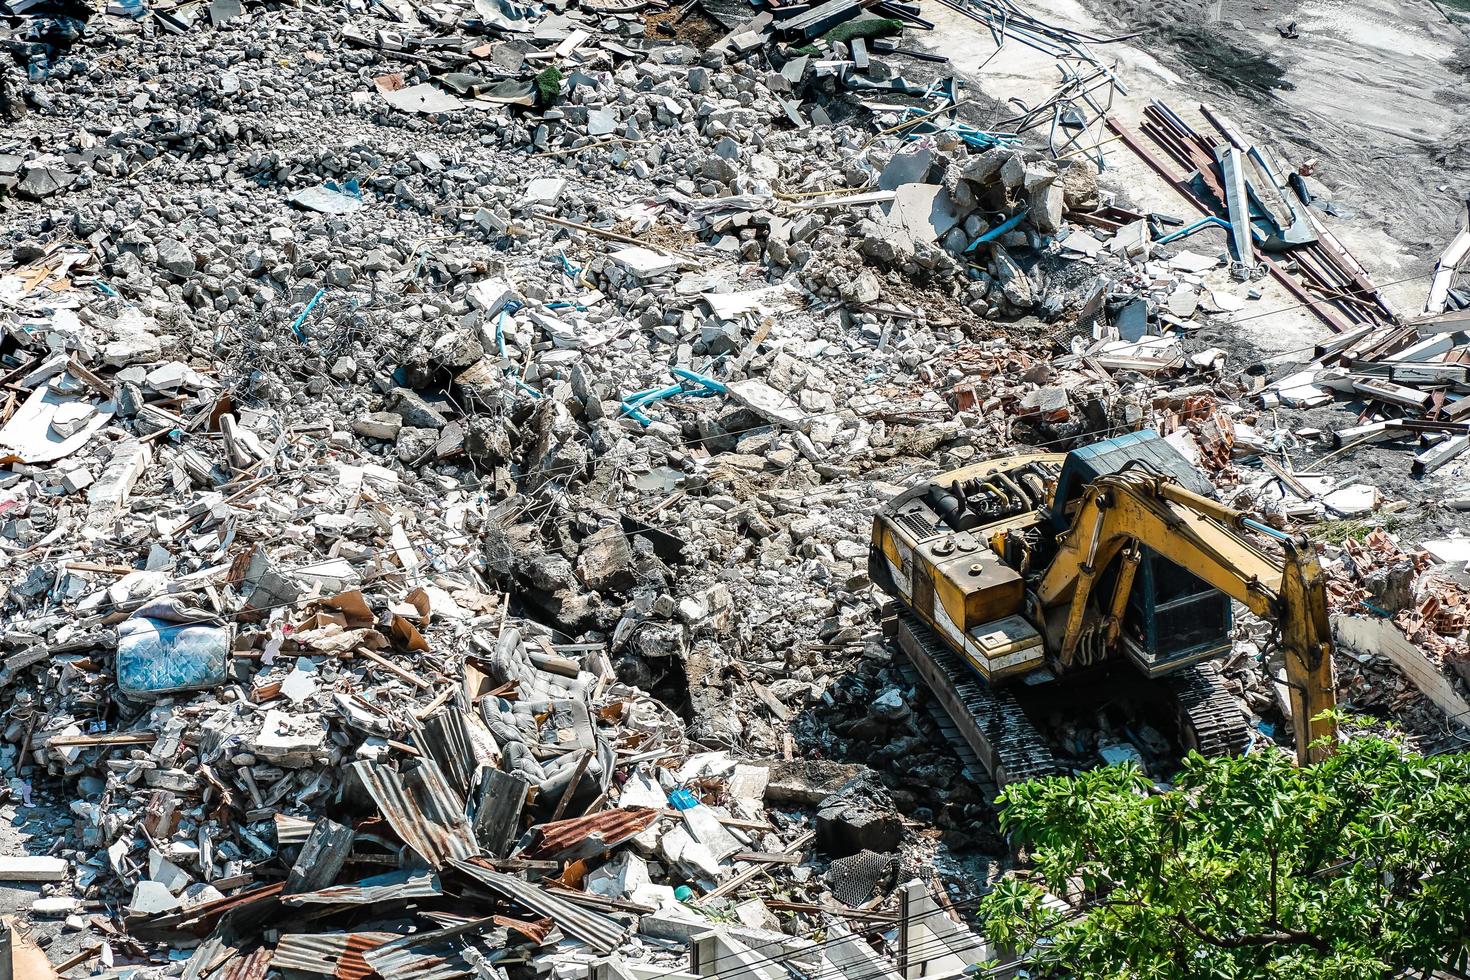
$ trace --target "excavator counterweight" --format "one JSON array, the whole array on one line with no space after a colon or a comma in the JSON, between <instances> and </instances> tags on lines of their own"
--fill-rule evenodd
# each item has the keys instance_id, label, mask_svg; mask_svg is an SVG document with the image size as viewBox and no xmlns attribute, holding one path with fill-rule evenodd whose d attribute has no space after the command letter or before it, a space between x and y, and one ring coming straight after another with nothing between
<instances>
[{"instance_id":1,"label":"excavator counterweight","mask_svg":"<svg viewBox=\"0 0 1470 980\"><path fill-rule=\"evenodd\" d=\"M1299 760L1316 761L1336 736L1331 720L1320 715L1335 704L1323 575L1310 542L1283 534L1215 500L1209 482L1170 444L1151 432L1140 432L1063 454L1025 454L993 460L943 474L900 494L874 518L870 576L901 609L888 626L928 687L998 783L1058 770L1048 743L1030 719L1039 713L1069 731L1081 717L1127 702L1174 721L1179 746L1209 754L1238 753L1247 741L1246 722L1212 663L1231 646L1232 599L1278 628Z\"/></svg>"}]
</instances>

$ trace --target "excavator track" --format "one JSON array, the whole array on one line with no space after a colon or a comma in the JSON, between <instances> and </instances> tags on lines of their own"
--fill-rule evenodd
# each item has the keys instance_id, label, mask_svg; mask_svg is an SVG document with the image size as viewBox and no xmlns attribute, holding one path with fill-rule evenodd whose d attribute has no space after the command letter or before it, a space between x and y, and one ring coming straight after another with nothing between
<instances>
[{"instance_id":1,"label":"excavator track","mask_svg":"<svg viewBox=\"0 0 1470 980\"><path fill-rule=\"evenodd\" d=\"M1041 733L1029 721L1019 703L1010 693L986 686L965 661L924 624L907 613L899 613L885 619L885 633L898 644L967 744L998 786L1062 773Z\"/></svg>"},{"instance_id":2,"label":"excavator track","mask_svg":"<svg viewBox=\"0 0 1470 980\"><path fill-rule=\"evenodd\" d=\"M1185 747L1197 750L1204 757L1239 755L1248 741L1247 720L1235 699L1225 687L1223 679L1214 664L1203 662L1166 677L1164 682L1176 700L1181 739Z\"/></svg>"}]
</instances>

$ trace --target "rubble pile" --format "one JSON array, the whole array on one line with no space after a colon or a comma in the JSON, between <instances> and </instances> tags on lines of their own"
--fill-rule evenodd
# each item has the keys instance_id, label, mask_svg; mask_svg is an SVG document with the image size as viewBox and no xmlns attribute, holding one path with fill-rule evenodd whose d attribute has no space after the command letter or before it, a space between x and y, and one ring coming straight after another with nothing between
<instances>
[{"instance_id":1,"label":"rubble pile","mask_svg":"<svg viewBox=\"0 0 1470 980\"><path fill-rule=\"evenodd\" d=\"M1301 429L1204 328L1260 297L1229 257L1168 247L1173 228L1102 187L1093 154L1049 155L1010 129L970 125L959 84L901 36L924 22L913 4L531 6L493 0L294 9L230 0L73 10L46 0L0 0L0 245L0 687L5 693L0 762L53 891L40 901L92 936L95 962L203 975L427 971L439 978L634 973L612 954L674 974L712 930L722 958L791 957L813 972L875 960L873 923L895 952L895 886L934 873L935 851L1007 854L991 820L993 791L945 745L917 687L882 638L866 568L872 511L916 478L1020 445L1052 450L1153 426L1215 478L1223 496L1287 528L1373 515L1385 502L1356 485L1289 469ZM1385 609L1450 672L1466 663L1466 593L1440 570L1462 561L1447 538L1435 564L1374 534L1327 544L1339 607ZM1260 624L1246 623L1227 669L1267 738L1284 711ZM1386 703L1365 670L1342 678L1348 706L1420 711L1412 686ZM977 940L939 911L945 948L970 951ZM1079 760L1127 737L1073 734Z\"/></svg>"}]
</instances>

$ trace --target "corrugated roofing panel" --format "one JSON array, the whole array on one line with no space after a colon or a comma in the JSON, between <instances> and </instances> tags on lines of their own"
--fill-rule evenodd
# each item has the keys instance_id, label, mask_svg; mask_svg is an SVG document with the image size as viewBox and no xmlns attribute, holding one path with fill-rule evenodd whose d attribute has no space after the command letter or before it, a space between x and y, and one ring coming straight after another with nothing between
<instances>
[{"instance_id":1,"label":"corrugated roofing panel","mask_svg":"<svg viewBox=\"0 0 1470 980\"><path fill-rule=\"evenodd\" d=\"M659 811L649 808L630 808L614 809L580 817L540 825L532 828L533 844L523 853L530 858L552 857L574 849L581 855L609 850L643 831L659 817Z\"/></svg>"},{"instance_id":2,"label":"corrugated roofing panel","mask_svg":"<svg viewBox=\"0 0 1470 980\"><path fill-rule=\"evenodd\" d=\"M399 938L396 934L380 932L350 933L288 934L281 937L274 952L272 967L282 971L294 971L347 980L364 980L374 973L362 955L367 951Z\"/></svg>"},{"instance_id":3,"label":"corrugated roofing panel","mask_svg":"<svg viewBox=\"0 0 1470 980\"><path fill-rule=\"evenodd\" d=\"M245 957L234 960L224 971L221 980L262 980L273 964L273 950L261 946Z\"/></svg>"},{"instance_id":4,"label":"corrugated roofing panel","mask_svg":"<svg viewBox=\"0 0 1470 980\"><path fill-rule=\"evenodd\" d=\"M406 764L402 772L368 761L353 762L352 767L395 832L432 867L439 868L450 862L479 854L479 849L466 816L464 801L451 788L436 763L426 758Z\"/></svg>"},{"instance_id":5,"label":"corrugated roofing panel","mask_svg":"<svg viewBox=\"0 0 1470 980\"><path fill-rule=\"evenodd\" d=\"M462 946L451 940L428 943L418 946L406 946L372 950L366 954L367 963L384 980L454 980L472 973L471 965L462 957Z\"/></svg>"},{"instance_id":6,"label":"corrugated roofing panel","mask_svg":"<svg viewBox=\"0 0 1470 980\"><path fill-rule=\"evenodd\" d=\"M615 951L629 932L629 927L611 917L582 907L568 900L552 894L537 885L470 861L455 861L457 868L481 882L501 896L552 920L567 934L605 954Z\"/></svg>"},{"instance_id":7,"label":"corrugated roofing panel","mask_svg":"<svg viewBox=\"0 0 1470 980\"><path fill-rule=\"evenodd\" d=\"M425 870L403 870L369 877L358 882L338 885L314 891L284 897L283 902L288 905L318 904L352 906L369 904L384 901L438 896L444 894L438 874Z\"/></svg>"}]
</instances>

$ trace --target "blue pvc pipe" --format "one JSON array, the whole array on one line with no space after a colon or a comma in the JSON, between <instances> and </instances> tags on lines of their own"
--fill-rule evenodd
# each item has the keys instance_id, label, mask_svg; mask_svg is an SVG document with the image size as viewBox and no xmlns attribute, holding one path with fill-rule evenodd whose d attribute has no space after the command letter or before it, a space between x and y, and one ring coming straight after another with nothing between
<instances>
[{"instance_id":1,"label":"blue pvc pipe","mask_svg":"<svg viewBox=\"0 0 1470 980\"><path fill-rule=\"evenodd\" d=\"M324 295L326 290L323 286L316 293L299 316L294 321L291 328L299 340L304 342L306 338L302 327L318 303Z\"/></svg>"},{"instance_id":2,"label":"blue pvc pipe","mask_svg":"<svg viewBox=\"0 0 1470 980\"><path fill-rule=\"evenodd\" d=\"M971 252L981 244L990 241L1011 230L1018 226L1028 212L1027 209L1023 209L998 226L983 233L967 246L965 253Z\"/></svg>"},{"instance_id":3,"label":"blue pvc pipe","mask_svg":"<svg viewBox=\"0 0 1470 980\"><path fill-rule=\"evenodd\" d=\"M1209 216L1199 220L1184 228L1156 240L1157 244L1163 245L1184 238L1208 227L1219 226L1228 232L1233 230L1232 224L1216 216Z\"/></svg>"},{"instance_id":4,"label":"blue pvc pipe","mask_svg":"<svg viewBox=\"0 0 1470 980\"><path fill-rule=\"evenodd\" d=\"M509 312L509 309L502 309L497 320L495 337L498 351L503 360L509 360L504 341L503 330L505 319ZM542 397L542 393L531 387L520 378L517 369L512 366L508 366L503 369L505 375L515 382L518 387L538 399Z\"/></svg>"},{"instance_id":5,"label":"blue pvc pipe","mask_svg":"<svg viewBox=\"0 0 1470 980\"><path fill-rule=\"evenodd\" d=\"M680 383L659 388L647 389L627 395L621 401L621 413L647 426L653 421L641 410L655 402L678 395L693 397L712 397L729 393L725 384L707 376L685 368L671 367L669 371L680 379Z\"/></svg>"},{"instance_id":6,"label":"blue pvc pipe","mask_svg":"<svg viewBox=\"0 0 1470 980\"><path fill-rule=\"evenodd\" d=\"M655 401L659 401L677 394L683 393L684 389L682 385L675 384L647 392L640 395L630 402L635 408L641 408Z\"/></svg>"},{"instance_id":7,"label":"blue pvc pipe","mask_svg":"<svg viewBox=\"0 0 1470 980\"><path fill-rule=\"evenodd\" d=\"M1250 528L1283 541L1290 541L1290 535L1286 533L1250 518L1242 518L1242 524Z\"/></svg>"},{"instance_id":8,"label":"blue pvc pipe","mask_svg":"<svg viewBox=\"0 0 1470 980\"><path fill-rule=\"evenodd\" d=\"M688 369L673 366L670 371L676 376L695 383L715 393L724 394L728 392L727 386L723 383L711 378Z\"/></svg>"}]
</instances>

